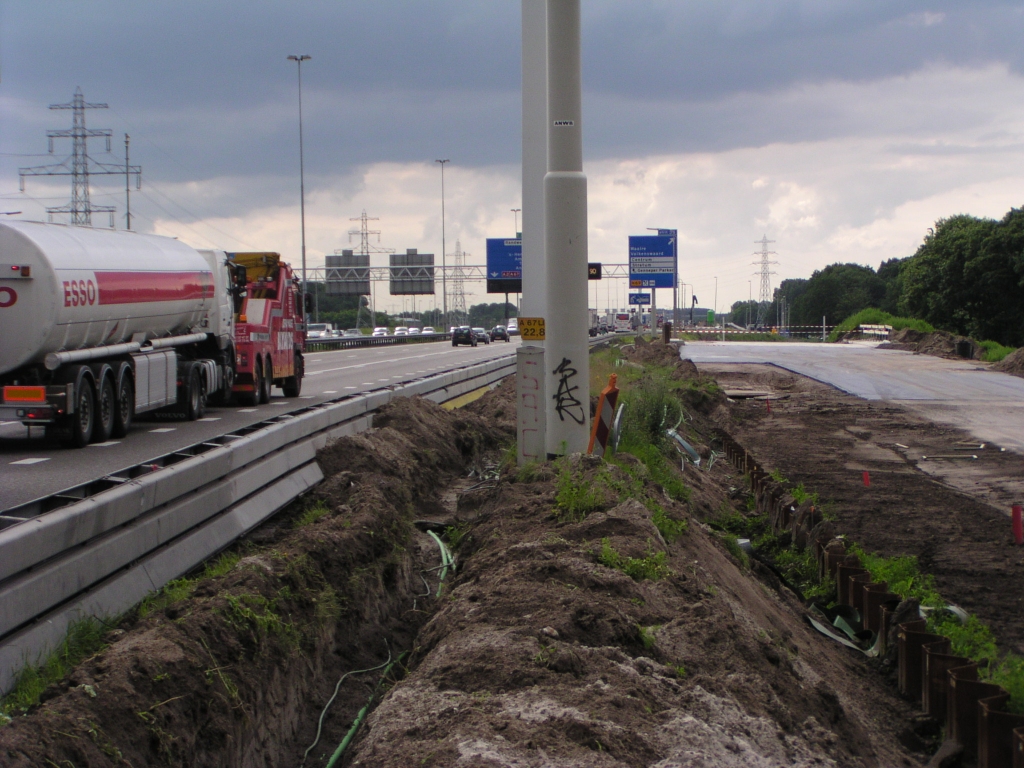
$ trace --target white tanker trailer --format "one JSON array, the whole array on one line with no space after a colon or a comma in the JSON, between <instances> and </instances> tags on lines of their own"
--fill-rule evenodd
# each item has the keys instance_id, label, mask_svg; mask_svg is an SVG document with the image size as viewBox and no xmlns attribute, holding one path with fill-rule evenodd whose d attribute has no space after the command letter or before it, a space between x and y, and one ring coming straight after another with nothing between
<instances>
[{"instance_id":1,"label":"white tanker trailer","mask_svg":"<svg viewBox=\"0 0 1024 768\"><path fill-rule=\"evenodd\" d=\"M244 276L237 284L229 255L220 251L198 251L172 238L63 225L16 221L0 223L0 419L47 426L48 431L79 447L126 435L134 414L170 407L182 416L193 420L202 416L207 396L229 396L234 379L235 357L233 348L235 300L245 293Z\"/></svg>"}]
</instances>

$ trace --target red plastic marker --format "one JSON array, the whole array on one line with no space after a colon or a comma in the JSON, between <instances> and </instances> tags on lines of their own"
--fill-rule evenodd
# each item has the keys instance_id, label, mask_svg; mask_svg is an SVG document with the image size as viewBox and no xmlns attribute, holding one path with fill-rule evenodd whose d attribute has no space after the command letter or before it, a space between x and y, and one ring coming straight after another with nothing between
<instances>
[{"instance_id":1,"label":"red plastic marker","mask_svg":"<svg viewBox=\"0 0 1024 768\"><path fill-rule=\"evenodd\" d=\"M865 487L870 487L870 476L868 471L863 471L862 475L863 483Z\"/></svg>"},{"instance_id":2,"label":"red plastic marker","mask_svg":"<svg viewBox=\"0 0 1024 768\"><path fill-rule=\"evenodd\" d=\"M1022 521L1022 507L1019 503L1012 506L1012 525L1015 544L1019 546L1024 544L1024 521Z\"/></svg>"}]
</instances>

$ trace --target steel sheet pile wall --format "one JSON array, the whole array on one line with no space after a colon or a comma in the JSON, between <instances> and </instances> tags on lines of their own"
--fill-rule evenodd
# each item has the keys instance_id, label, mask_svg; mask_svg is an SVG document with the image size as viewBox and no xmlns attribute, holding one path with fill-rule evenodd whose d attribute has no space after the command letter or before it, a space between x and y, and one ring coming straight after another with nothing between
<instances>
[{"instance_id":1,"label":"steel sheet pile wall","mask_svg":"<svg viewBox=\"0 0 1024 768\"><path fill-rule=\"evenodd\" d=\"M878 636L873 651L882 654L895 652L898 663L898 685L903 696L919 702L923 712L945 724L946 739L961 746L968 761L977 760L978 768L1024 768L1024 716L1006 710L1009 694L999 686L980 679L979 664L951 652L950 639L927 631L927 622L922 617L899 621L906 608L899 596L889 591L886 582L874 582L857 555L847 551L845 541L838 537L809 500L800 505L729 434L720 433L727 457L736 468L749 475L758 512L767 515L775 533L788 532L798 547L813 547L820 578L834 578L839 605L852 607L862 619L864 629Z\"/></svg>"}]
</instances>

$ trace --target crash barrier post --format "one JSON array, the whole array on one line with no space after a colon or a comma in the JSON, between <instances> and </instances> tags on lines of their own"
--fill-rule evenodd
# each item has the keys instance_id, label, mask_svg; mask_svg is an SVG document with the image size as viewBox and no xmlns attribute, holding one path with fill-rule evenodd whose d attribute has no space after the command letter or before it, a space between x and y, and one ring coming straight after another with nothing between
<instances>
[{"instance_id":1,"label":"crash barrier post","mask_svg":"<svg viewBox=\"0 0 1024 768\"><path fill-rule=\"evenodd\" d=\"M603 456L607 447L615 411L619 391L616 386L617 380L617 374L611 374L608 385L601 391L597 406L597 416L594 420L587 453Z\"/></svg>"}]
</instances>

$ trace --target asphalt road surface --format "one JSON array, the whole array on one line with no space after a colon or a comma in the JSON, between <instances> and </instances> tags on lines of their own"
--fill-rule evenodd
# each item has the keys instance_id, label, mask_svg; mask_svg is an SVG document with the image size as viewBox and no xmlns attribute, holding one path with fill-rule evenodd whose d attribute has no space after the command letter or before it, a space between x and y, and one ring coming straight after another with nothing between
<instances>
[{"instance_id":1,"label":"asphalt road surface","mask_svg":"<svg viewBox=\"0 0 1024 768\"><path fill-rule=\"evenodd\" d=\"M301 398L287 400L276 387L270 403L254 408L242 407L208 408L204 418L195 422L142 418L135 422L129 435L122 439L79 449L64 448L43 438L43 429L36 427L30 431L19 423L0 423L0 511L98 478L125 468L266 419L274 414L285 413L317 403L413 380L479 361L515 354L520 338L513 337L514 341L453 348L448 341L308 353Z\"/></svg>"},{"instance_id":2,"label":"asphalt road surface","mask_svg":"<svg viewBox=\"0 0 1024 768\"><path fill-rule=\"evenodd\" d=\"M990 370L986 364L973 361L950 360L903 351L876 349L876 343L828 344L765 342L688 342L680 353L697 364L761 363L771 364L833 386L847 393L867 399L897 403L931 421L961 428L980 440L1024 454L1024 379Z\"/></svg>"}]
</instances>

